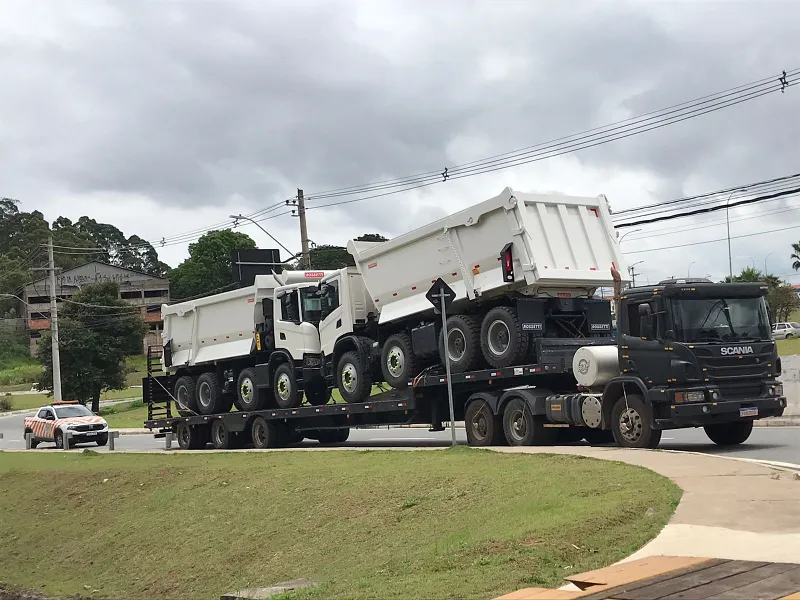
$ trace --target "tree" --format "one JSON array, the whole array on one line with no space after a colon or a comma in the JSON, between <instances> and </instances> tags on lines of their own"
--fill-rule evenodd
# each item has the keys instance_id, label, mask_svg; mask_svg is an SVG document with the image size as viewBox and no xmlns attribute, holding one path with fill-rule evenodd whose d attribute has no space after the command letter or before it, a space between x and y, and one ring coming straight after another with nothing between
<instances>
[{"instance_id":1,"label":"tree","mask_svg":"<svg viewBox=\"0 0 800 600\"><path fill-rule=\"evenodd\" d=\"M355 265L354 260L345 247L341 246L327 245L320 245L313 248L309 251L310 265L311 268L322 270L334 270ZM370 233L355 238L356 241L371 242L384 242L389 240L380 234ZM299 268L299 261L294 268Z\"/></svg>"},{"instance_id":2,"label":"tree","mask_svg":"<svg viewBox=\"0 0 800 600\"><path fill-rule=\"evenodd\" d=\"M800 270L800 242L791 244L791 246L793 251L790 257L793 260L792 267L795 270Z\"/></svg>"},{"instance_id":3,"label":"tree","mask_svg":"<svg viewBox=\"0 0 800 600\"><path fill-rule=\"evenodd\" d=\"M234 249L256 248L255 242L246 234L228 229L212 231L204 235L196 242L189 245L189 257L176 268L168 273L172 297L180 299L200 295L232 284L234 280L231 268L231 255Z\"/></svg>"},{"instance_id":4,"label":"tree","mask_svg":"<svg viewBox=\"0 0 800 600\"><path fill-rule=\"evenodd\" d=\"M725 283L738 282L744 282L765 283L772 289L776 288L784 284L779 277L769 274L764 274L758 270L752 267L748 267L743 269L740 274L734 276L732 280L730 276L726 276L724 281Z\"/></svg>"},{"instance_id":5,"label":"tree","mask_svg":"<svg viewBox=\"0 0 800 600\"><path fill-rule=\"evenodd\" d=\"M101 391L124 388L126 383L125 356L141 352L142 337L147 329L138 307L132 306L119 298L119 286L113 282L104 282L83 287L70 301L59 304L59 348L61 371L62 393L65 398L76 400L84 404L91 400L93 412L98 413ZM41 338L38 348L37 357L44 369L38 381L40 388L52 389L53 383L51 338L48 333Z\"/></svg>"},{"instance_id":6,"label":"tree","mask_svg":"<svg viewBox=\"0 0 800 600\"><path fill-rule=\"evenodd\" d=\"M790 320L791 315L796 309L800 308L800 299L791 285L783 284L780 286L770 290L767 299L772 323Z\"/></svg>"}]
</instances>

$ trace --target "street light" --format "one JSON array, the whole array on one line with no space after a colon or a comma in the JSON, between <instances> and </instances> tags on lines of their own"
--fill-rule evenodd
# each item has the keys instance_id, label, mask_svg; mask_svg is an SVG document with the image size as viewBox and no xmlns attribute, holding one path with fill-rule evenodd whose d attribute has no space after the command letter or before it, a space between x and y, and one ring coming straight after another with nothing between
<instances>
[{"instance_id":1,"label":"street light","mask_svg":"<svg viewBox=\"0 0 800 600\"><path fill-rule=\"evenodd\" d=\"M767 261L769 257L773 252L771 252L767 254L764 260L764 274L765 276L768 275Z\"/></svg>"},{"instance_id":2,"label":"street light","mask_svg":"<svg viewBox=\"0 0 800 600\"><path fill-rule=\"evenodd\" d=\"M238 220L245 220L250 222L255 225L271 238L274 241L289 254L290 257L297 255L287 248L266 230L257 222L251 218L240 214L241 215L229 215L229 219L230 218L234 220L234 227L236 226Z\"/></svg>"},{"instance_id":3,"label":"street light","mask_svg":"<svg viewBox=\"0 0 800 600\"><path fill-rule=\"evenodd\" d=\"M625 233L618 239L618 243L621 244L622 240L628 235L632 233L639 232L643 230L639 227L638 229L634 229Z\"/></svg>"},{"instance_id":4,"label":"street light","mask_svg":"<svg viewBox=\"0 0 800 600\"><path fill-rule=\"evenodd\" d=\"M731 248L730 227L729 214L729 203L736 190L734 190L727 199L726 204L726 212L727 234L727 238L729 261L729 269L730 281L733 281L732 263Z\"/></svg>"},{"instance_id":5,"label":"street light","mask_svg":"<svg viewBox=\"0 0 800 600\"><path fill-rule=\"evenodd\" d=\"M687 269L687 279L691 278L690 277L690 270L692 265L695 264L696 261L691 261Z\"/></svg>"}]
</instances>

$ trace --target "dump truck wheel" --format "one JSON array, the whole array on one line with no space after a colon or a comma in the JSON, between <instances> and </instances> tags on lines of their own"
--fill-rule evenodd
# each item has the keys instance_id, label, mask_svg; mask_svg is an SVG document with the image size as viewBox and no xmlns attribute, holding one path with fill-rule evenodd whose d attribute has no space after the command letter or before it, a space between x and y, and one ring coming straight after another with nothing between
<instances>
[{"instance_id":1,"label":"dump truck wheel","mask_svg":"<svg viewBox=\"0 0 800 600\"><path fill-rule=\"evenodd\" d=\"M244 412L248 412L264 408L264 397L260 391L256 386L256 379L254 369L247 368L240 371L237 381L236 397L234 402L238 410Z\"/></svg>"},{"instance_id":2,"label":"dump truck wheel","mask_svg":"<svg viewBox=\"0 0 800 600\"><path fill-rule=\"evenodd\" d=\"M390 336L384 344L381 359L381 365L384 381L394 388L405 388L410 380L418 374L417 358L414 353L410 336L402 333Z\"/></svg>"},{"instance_id":3,"label":"dump truck wheel","mask_svg":"<svg viewBox=\"0 0 800 600\"><path fill-rule=\"evenodd\" d=\"M742 444L749 438L753 428L753 421L749 420L708 426L704 427L705 432L711 441L720 446L730 446Z\"/></svg>"},{"instance_id":4,"label":"dump truck wheel","mask_svg":"<svg viewBox=\"0 0 800 600\"><path fill-rule=\"evenodd\" d=\"M481 360L480 323L478 319L471 315L453 315L447 319L447 340L444 339L444 335L440 333L439 348L440 359L443 365L446 358L445 351L449 355L451 372L458 373L469 371L477 368Z\"/></svg>"},{"instance_id":5,"label":"dump truck wheel","mask_svg":"<svg viewBox=\"0 0 800 600\"><path fill-rule=\"evenodd\" d=\"M343 399L349 403L358 403L366 401L370 397L372 384L370 375L360 359L359 354L354 351L349 351L342 355L338 363L337 372L337 386Z\"/></svg>"},{"instance_id":6,"label":"dump truck wheel","mask_svg":"<svg viewBox=\"0 0 800 600\"><path fill-rule=\"evenodd\" d=\"M299 407L302 401L302 395L299 393L293 365L286 363L282 363L276 368L273 379L274 383L275 399L278 407L283 409Z\"/></svg>"},{"instance_id":7,"label":"dump truck wheel","mask_svg":"<svg viewBox=\"0 0 800 600\"><path fill-rule=\"evenodd\" d=\"M468 444L471 446L501 446L504 440L503 429L503 425L500 419L494 415L488 404L485 401L477 400L469 404L465 412L465 426Z\"/></svg>"},{"instance_id":8,"label":"dump truck wheel","mask_svg":"<svg viewBox=\"0 0 800 600\"><path fill-rule=\"evenodd\" d=\"M481 350L486 361L494 368L502 368L521 363L527 355L530 343L530 334L522 332L515 308L506 306L498 306L488 311L482 322L480 336Z\"/></svg>"},{"instance_id":9,"label":"dump truck wheel","mask_svg":"<svg viewBox=\"0 0 800 600\"><path fill-rule=\"evenodd\" d=\"M222 409L224 402L222 396L221 389L217 375L213 373L204 373L198 377L196 384L196 399L197 411L203 415L209 415L218 414L224 412Z\"/></svg>"},{"instance_id":10,"label":"dump truck wheel","mask_svg":"<svg viewBox=\"0 0 800 600\"><path fill-rule=\"evenodd\" d=\"M323 378L319 377L306 382L304 391L307 402L314 406L321 406L326 404L329 402L331 395L326 382Z\"/></svg>"},{"instance_id":11,"label":"dump truck wheel","mask_svg":"<svg viewBox=\"0 0 800 600\"><path fill-rule=\"evenodd\" d=\"M177 410L180 416L191 416L197 414L196 393L196 386L195 379L190 376L181 376L176 382L174 390L174 396Z\"/></svg>"},{"instance_id":12,"label":"dump truck wheel","mask_svg":"<svg viewBox=\"0 0 800 600\"><path fill-rule=\"evenodd\" d=\"M611 425L614 438L619 446L630 448L656 448L660 442L662 431L653 429L651 425L651 409L640 395L630 394L617 400L612 410L612 416Z\"/></svg>"}]
</instances>

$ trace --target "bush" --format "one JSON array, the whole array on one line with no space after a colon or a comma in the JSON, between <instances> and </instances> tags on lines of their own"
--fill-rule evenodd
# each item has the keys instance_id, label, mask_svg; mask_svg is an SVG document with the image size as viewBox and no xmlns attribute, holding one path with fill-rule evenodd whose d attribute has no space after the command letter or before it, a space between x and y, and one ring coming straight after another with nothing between
<instances>
[{"instance_id":1,"label":"bush","mask_svg":"<svg viewBox=\"0 0 800 600\"><path fill-rule=\"evenodd\" d=\"M4 412L12 410L13 406L12 397L9 393L4 395L0 396L0 412Z\"/></svg>"}]
</instances>

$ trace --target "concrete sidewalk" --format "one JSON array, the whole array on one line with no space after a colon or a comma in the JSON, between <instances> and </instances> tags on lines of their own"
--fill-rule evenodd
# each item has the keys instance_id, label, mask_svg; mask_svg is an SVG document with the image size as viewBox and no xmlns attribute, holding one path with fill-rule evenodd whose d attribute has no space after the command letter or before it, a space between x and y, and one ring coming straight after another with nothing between
<instances>
[{"instance_id":1,"label":"concrete sidewalk","mask_svg":"<svg viewBox=\"0 0 800 600\"><path fill-rule=\"evenodd\" d=\"M672 519L655 539L623 562L650 556L664 555L791 563L800 563L800 474L787 469L781 469L747 461L687 453L609 448L548 447L492 448L500 452L541 453L578 455L607 460L614 460L647 468L671 479L684 490L683 497Z\"/></svg>"}]
</instances>

